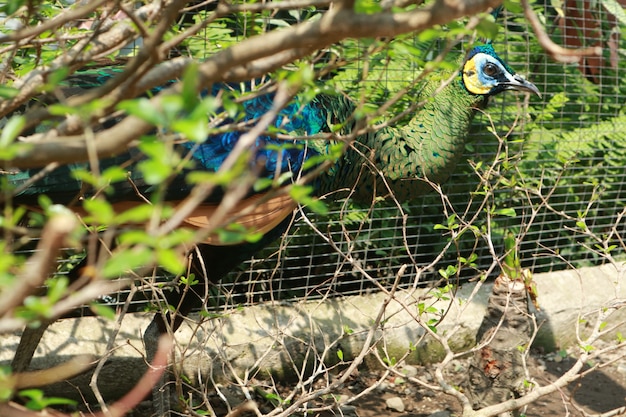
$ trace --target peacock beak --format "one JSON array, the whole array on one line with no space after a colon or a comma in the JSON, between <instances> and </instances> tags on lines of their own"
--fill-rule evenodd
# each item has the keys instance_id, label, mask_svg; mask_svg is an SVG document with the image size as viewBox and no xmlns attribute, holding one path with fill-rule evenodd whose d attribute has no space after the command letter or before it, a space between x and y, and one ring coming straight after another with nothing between
<instances>
[{"instance_id":1,"label":"peacock beak","mask_svg":"<svg viewBox=\"0 0 626 417\"><path fill-rule=\"evenodd\" d=\"M519 75L515 74L513 77L503 84L506 90L512 90L528 92L536 94L537 96L541 98L540 90L532 83L526 80Z\"/></svg>"}]
</instances>

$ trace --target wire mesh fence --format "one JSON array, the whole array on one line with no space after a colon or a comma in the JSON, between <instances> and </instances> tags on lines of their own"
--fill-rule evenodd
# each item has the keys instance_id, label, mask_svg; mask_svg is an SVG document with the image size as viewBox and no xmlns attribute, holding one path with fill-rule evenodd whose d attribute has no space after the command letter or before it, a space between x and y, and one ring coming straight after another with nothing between
<instances>
[{"instance_id":1,"label":"wire mesh fence","mask_svg":"<svg viewBox=\"0 0 626 417\"><path fill-rule=\"evenodd\" d=\"M584 3L581 7L567 1L562 9L538 6L548 32L557 43L571 47L600 46L604 54L597 58L583 58L572 64L558 63L547 56L521 14L505 11L498 21L501 29L493 45L506 61L538 86L543 95L541 99L506 93L493 99L488 109L476 116L463 159L440 193L435 192L398 205L392 202L378 202L372 207L343 202L332 203L330 212L323 216L299 210L292 226L284 237L243 265L215 288L207 301L214 309L226 304L243 305L263 301L363 294L393 283L401 265L410 265L399 282L406 287L443 282L446 266L459 266L459 258L473 259L473 266L459 269L452 278L459 281L481 278L485 270L494 276L499 270L490 267L495 257L486 243L469 234L451 244L448 233L436 225L446 225L453 214L460 218L476 216L483 209L479 195L483 184L480 172L494 161L503 160L494 181L508 185L494 191L493 202L503 214L492 219L478 218L479 227L490 227L501 253L505 233L512 230L523 236L520 251L522 265L536 273L599 264L604 260L594 252L596 242L580 230L580 223L599 236L615 229L615 240L624 236L626 226L620 216L626 204L626 115L623 104L626 94L623 29L601 4ZM410 64L383 72L385 77L367 80L382 91L397 91L402 80L418 77L422 68ZM412 46L426 63L446 44L416 35ZM205 51L219 42L220 25L198 33L187 46ZM364 42L357 50L363 52L343 71L356 74L361 72L370 53L371 43ZM287 20L275 15L263 18L268 28L299 20L298 13L291 13ZM376 56L385 56L391 61L399 59L394 45L381 43ZM126 299L128 292L107 297L106 303L118 305ZM133 299L134 309L144 308L148 295ZM187 20L202 19L204 12L196 10ZM157 282L169 281L172 277L156 273Z\"/></svg>"},{"instance_id":2,"label":"wire mesh fence","mask_svg":"<svg viewBox=\"0 0 626 417\"><path fill-rule=\"evenodd\" d=\"M240 399L262 414L343 413L342 407L393 388L403 398L453 394L466 414L487 406L480 391L497 394L501 412L537 401L536 392L562 394L566 384L589 373L584 363L614 364L626 342L608 317L624 306L620 283L626 258L626 123L624 69L626 19L616 0L556 2L532 5L540 26L557 45L601 50L564 64L550 57L529 11L511 0L493 23L488 15L461 17L477 4L448 5L399 0L260 2L206 2L84 3L49 2L0 5L0 20L17 28L2 31L0 106L1 214L0 327L5 334L26 327L19 342L8 338L2 349L13 357L13 372L25 370L34 352L57 360L93 344L104 346L89 383L70 383L86 407L93 410L87 384L104 410L108 399L98 387L113 386L109 394L128 390L118 384L132 354L139 366L171 362L173 381L154 391L151 406L189 414L241 412ZM400 19L442 7L462 20L414 33L386 28L383 37L367 39L358 22ZM534 379L534 347L565 349L570 341L576 348L564 376L546 384ZM68 315L98 317L52 324L60 345L38 343L48 324ZM576 271L533 281L532 274L601 265L591 271ZM438 362L409 377L407 363ZM158 335L178 332L175 343L168 349ZM118 317L105 325L114 331L95 331L90 324ZM118 357L123 365L106 374L104 364ZM292 224L274 243L264 246L287 221ZM175 388L176 405L159 394ZM566 295L554 284L575 281ZM476 113L466 141L466 116ZM493 46L474 47L482 37L493 40ZM512 88L540 94L497 93ZM150 384L143 377L136 387L148 391ZM482 109L484 94L492 95L490 106ZM125 317L136 310L156 313ZM535 84L512 76L513 69ZM193 308L200 308L199 316L186 317ZM528 300L543 311L535 315ZM301 184L318 169L321 175ZM232 266L254 253L233 272ZM614 339L598 345L600 336ZM76 329L87 326L84 338Z\"/></svg>"},{"instance_id":3,"label":"wire mesh fence","mask_svg":"<svg viewBox=\"0 0 626 417\"><path fill-rule=\"evenodd\" d=\"M515 211L493 224L495 235L502 237L506 230L525 230L520 250L522 265L536 273L601 264L604 258L594 252L596 243L577 229L577 221L583 219L587 228L599 235L606 235L615 227L615 241L624 237L626 226L621 216L626 205L626 120L623 103L626 96L623 55L624 41L614 20L602 6L585 3L584 16L577 15L575 5L568 4L567 17L563 17L560 10L544 9L547 29L558 43L571 46L602 46L603 56L593 60L586 58L571 64L556 63L539 47L523 16L505 12L503 27L494 45L512 67L518 68L542 90L543 98L529 102L523 97L507 94L495 98L485 113L477 115L462 164L443 187L443 193L457 211L471 217L477 207L471 197L481 186L473 166L478 163L488 164L504 152L511 162L510 172L501 172L502 178L516 178L519 183L496 192L495 201ZM447 241L447 236L434 226L448 221L439 195L434 193L404 204L401 210L391 204L379 204L372 209L333 210L328 216L301 215L284 239L247 263L222 286L235 303L257 300L311 297L333 294L341 295L360 294L375 290L374 278L381 285L390 285L402 263L411 266L402 279L402 287L421 285L441 281L439 270L458 263L458 257L476 254L476 268L462 271L456 278L463 280L475 278L494 261L485 243L470 237L450 248L433 269L419 270L439 256ZM497 135L506 136L507 150L498 154L497 140L490 131L493 123ZM526 198L520 189L531 185L545 193ZM546 200L548 204L534 214L532 204ZM359 272L346 259L346 253L362 267ZM339 223L351 231L340 232ZM394 83L393 73L384 82ZM617 258L623 259L624 253L616 253Z\"/></svg>"}]
</instances>

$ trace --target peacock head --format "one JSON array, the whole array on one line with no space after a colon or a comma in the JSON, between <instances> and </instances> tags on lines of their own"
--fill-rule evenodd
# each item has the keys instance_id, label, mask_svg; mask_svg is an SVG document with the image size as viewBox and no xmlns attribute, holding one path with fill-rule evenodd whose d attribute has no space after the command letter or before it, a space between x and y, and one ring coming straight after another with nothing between
<instances>
[{"instance_id":1,"label":"peacock head","mask_svg":"<svg viewBox=\"0 0 626 417\"><path fill-rule=\"evenodd\" d=\"M519 75L498 56L490 44L478 46L472 49L463 65L461 73L463 86L472 94L487 96L494 95L507 90L514 90L528 92L541 96L539 91L536 86Z\"/></svg>"}]
</instances>

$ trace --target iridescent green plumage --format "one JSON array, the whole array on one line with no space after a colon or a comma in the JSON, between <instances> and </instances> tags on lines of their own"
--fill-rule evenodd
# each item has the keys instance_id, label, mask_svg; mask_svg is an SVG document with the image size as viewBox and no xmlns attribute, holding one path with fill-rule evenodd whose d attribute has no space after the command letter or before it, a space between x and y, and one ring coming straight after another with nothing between
<instances>
[{"instance_id":1,"label":"iridescent green plumage","mask_svg":"<svg viewBox=\"0 0 626 417\"><path fill-rule=\"evenodd\" d=\"M357 184L355 198L371 202L375 187L377 196L387 195L391 191L399 200L405 200L422 194L431 188L422 180L426 178L435 182L444 182L454 169L463 152L466 137L476 109L482 107L486 97L470 94L457 82L452 82L435 95L434 93L450 74L438 74L428 79L416 101L426 101L425 105L417 110L406 124L392 127L386 127L359 137L354 149L349 150L332 174L324 179L321 189L323 193ZM392 190L387 190L382 178L378 177L375 182L373 175L362 175L363 162L360 154L371 155L370 160L383 175Z\"/></svg>"},{"instance_id":2,"label":"iridescent green plumage","mask_svg":"<svg viewBox=\"0 0 626 417\"><path fill-rule=\"evenodd\" d=\"M355 187L354 198L370 202L374 196L386 196L391 192L398 200L403 201L422 194L431 188L424 179L437 183L444 182L451 175L463 152L467 135L476 111L487 104L489 96L508 90L517 90L538 93L536 87L515 74L513 70L499 58L490 45L483 45L473 49L458 75L443 72L430 75L426 81L412 92L414 102L424 102L423 107L419 107L406 123L380 129L357 138L354 149L349 150L343 159L321 182L320 191L324 193L347 187ZM367 156L375 173L383 175L369 175L363 172L364 161L360 154Z\"/></svg>"}]
</instances>

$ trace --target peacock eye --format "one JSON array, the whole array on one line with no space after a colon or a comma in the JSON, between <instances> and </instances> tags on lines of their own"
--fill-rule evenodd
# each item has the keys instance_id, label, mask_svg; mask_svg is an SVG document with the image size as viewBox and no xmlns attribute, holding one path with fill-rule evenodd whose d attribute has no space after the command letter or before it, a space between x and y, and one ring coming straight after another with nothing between
<instances>
[{"instance_id":1,"label":"peacock eye","mask_svg":"<svg viewBox=\"0 0 626 417\"><path fill-rule=\"evenodd\" d=\"M488 63L484 66L483 71L484 73L489 76L493 76L497 74L499 70L497 66L492 63Z\"/></svg>"}]
</instances>

